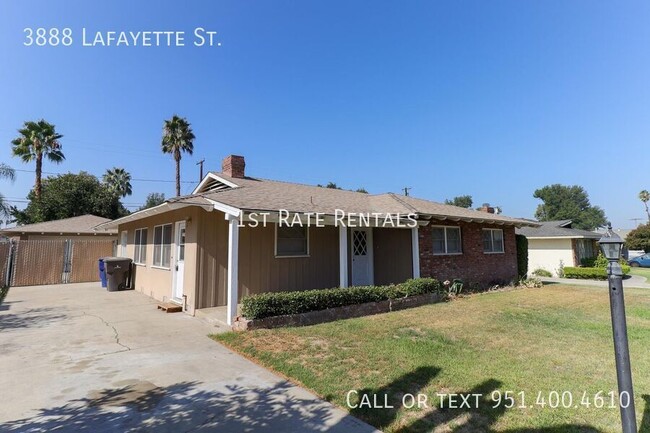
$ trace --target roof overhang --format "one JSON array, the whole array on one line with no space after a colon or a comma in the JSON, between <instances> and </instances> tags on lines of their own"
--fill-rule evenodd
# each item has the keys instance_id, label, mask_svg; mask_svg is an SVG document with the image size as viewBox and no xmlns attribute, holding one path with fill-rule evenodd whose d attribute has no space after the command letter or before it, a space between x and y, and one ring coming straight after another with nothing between
<instances>
[{"instance_id":1,"label":"roof overhang","mask_svg":"<svg viewBox=\"0 0 650 433\"><path fill-rule=\"evenodd\" d=\"M442 215L422 215L422 217L433 219L440 221L466 222L470 223L487 224L506 226L513 226L518 228L525 227L540 227L542 224L521 220L513 220L499 219L499 220L487 218L473 217L461 217Z\"/></svg>"},{"instance_id":2,"label":"roof overhang","mask_svg":"<svg viewBox=\"0 0 650 433\"><path fill-rule=\"evenodd\" d=\"M194 206L203 208L208 211L211 211L217 207L209 203L203 204L196 202L170 201L154 207L142 210L115 220L101 224L95 227L95 231L105 231L118 228L120 225L157 215L163 214L170 211Z\"/></svg>"},{"instance_id":3,"label":"roof overhang","mask_svg":"<svg viewBox=\"0 0 650 433\"><path fill-rule=\"evenodd\" d=\"M575 235L577 236L526 236L527 239L536 240L546 240L544 239L552 240L573 239L587 239L598 240L599 238L600 237L595 237L579 235Z\"/></svg>"}]
</instances>

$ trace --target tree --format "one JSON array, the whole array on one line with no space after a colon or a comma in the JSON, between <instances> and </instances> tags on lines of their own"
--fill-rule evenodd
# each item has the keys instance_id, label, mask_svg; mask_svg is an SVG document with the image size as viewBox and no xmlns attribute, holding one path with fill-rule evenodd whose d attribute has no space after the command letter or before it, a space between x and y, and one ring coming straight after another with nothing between
<instances>
[{"instance_id":1,"label":"tree","mask_svg":"<svg viewBox=\"0 0 650 433\"><path fill-rule=\"evenodd\" d=\"M38 121L29 121L25 122L23 128L18 130L20 135L11 141L13 156L20 157L24 163L35 161L36 166L35 171L35 199L40 199L42 191L42 166L44 157L50 161L56 163L62 162L65 158L64 154L62 153L60 139L64 136L57 133L54 125L47 122L42 119Z\"/></svg>"},{"instance_id":2,"label":"tree","mask_svg":"<svg viewBox=\"0 0 650 433\"><path fill-rule=\"evenodd\" d=\"M122 168L115 167L112 169L108 169L103 176L103 181L111 191L120 197L125 197L132 194L131 175Z\"/></svg>"},{"instance_id":3,"label":"tree","mask_svg":"<svg viewBox=\"0 0 650 433\"><path fill-rule=\"evenodd\" d=\"M642 225L631 231L627 236L625 242L626 245L629 250L643 250L646 252L650 252L650 221L648 224Z\"/></svg>"},{"instance_id":4,"label":"tree","mask_svg":"<svg viewBox=\"0 0 650 433\"><path fill-rule=\"evenodd\" d=\"M450 200L448 199L445 200L445 204L465 208L471 208L473 204L472 196L470 195L463 195L461 196L457 196Z\"/></svg>"},{"instance_id":5,"label":"tree","mask_svg":"<svg viewBox=\"0 0 650 433\"><path fill-rule=\"evenodd\" d=\"M317 184L318 187L322 187L330 189L337 189L342 190L341 186L340 188L336 183L330 181L325 185Z\"/></svg>"},{"instance_id":6,"label":"tree","mask_svg":"<svg viewBox=\"0 0 650 433\"><path fill-rule=\"evenodd\" d=\"M0 162L0 179L7 179L13 182L15 179L15 170L6 164ZM0 193L0 216L4 219L9 218L10 214L10 207L6 201L5 203L4 196Z\"/></svg>"},{"instance_id":7,"label":"tree","mask_svg":"<svg viewBox=\"0 0 650 433\"><path fill-rule=\"evenodd\" d=\"M162 193L151 193L149 194L148 194L144 205L138 209L136 210L138 211L146 209L157 206L165 202L165 195Z\"/></svg>"},{"instance_id":8,"label":"tree","mask_svg":"<svg viewBox=\"0 0 650 433\"><path fill-rule=\"evenodd\" d=\"M15 206L10 210L15 222L21 225L91 214L112 219L127 215L128 212L121 203L118 196L91 174L84 172L77 174L70 173L46 178L42 184L42 194L40 199L36 200L35 189L31 191L27 197L30 201L25 210L18 210Z\"/></svg>"},{"instance_id":9,"label":"tree","mask_svg":"<svg viewBox=\"0 0 650 433\"><path fill-rule=\"evenodd\" d=\"M365 193L363 194L368 194L368 192L365 188L361 187L359 188L354 192Z\"/></svg>"},{"instance_id":10,"label":"tree","mask_svg":"<svg viewBox=\"0 0 650 433\"><path fill-rule=\"evenodd\" d=\"M577 185L569 186L558 184L552 184L536 190L533 195L534 198L542 199L543 203L539 205L536 211L535 216L539 221L572 220L574 228L589 230L593 230L598 227L606 224L606 219L604 211L600 207L591 205L589 199L587 192L582 187Z\"/></svg>"},{"instance_id":11,"label":"tree","mask_svg":"<svg viewBox=\"0 0 650 433\"><path fill-rule=\"evenodd\" d=\"M647 216L648 216L648 221L650 224L650 211L648 205L649 200L650 202L650 193L646 190L642 190L639 194L639 198L644 204Z\"/></svg>"},{"instance_id":12,"label":"tree","mask_svg":"<svg viewBox=\"0 0 650 433\"><path fill-rule=\"evenodd\" d=\"M193 155L193 142L195 137L190 124L186 118L181 118L175 114L171 119L164 121L162 144L162 149L163 153L168 153L173 156L176 166L176 195L180 197L180 166L181 156L183 152Z\"/></svg>"}]
</instances>

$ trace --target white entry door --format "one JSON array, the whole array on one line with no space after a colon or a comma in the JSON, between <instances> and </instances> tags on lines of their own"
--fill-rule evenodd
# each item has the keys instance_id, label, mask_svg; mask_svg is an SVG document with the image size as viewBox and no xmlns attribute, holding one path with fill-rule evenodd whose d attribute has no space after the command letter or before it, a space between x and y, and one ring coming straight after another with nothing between
<instances>
[{"instance_id":1,"label":"white entry door","mask_svg":"<svg viewBox=\"0 0 650 433\"><path fill-rule=\"evenodd\" d=\"M352 285L356 286L363 285L372 285L374 281L373 262L372 228L352 228L351 231L352 240L351 245L352 267Z\"/></svg>"},{"instance_id":2,"label":"white entry door","mask_svg":"<svg viewBox=\"0 0 650 433\"><path fill-rule=\"evenodd\" d=\"M123 257L127 257L127 242L128 232L126 231L122 231L121 233L120 246L120 250L118 256Z\"/></svg>"},{"instance_id":3,"label":"white entry door","mask_svg":"<svg viewBox=\"0 0 650 433\"><path fill-rule=\"evenodd\" d=\"M183 285L184 277L185 240L186 225L185 221L176 222L175 233L174 266L174 279L172 299L179 301L182 300L184 289Z\"/></svg>"}]
</instances>

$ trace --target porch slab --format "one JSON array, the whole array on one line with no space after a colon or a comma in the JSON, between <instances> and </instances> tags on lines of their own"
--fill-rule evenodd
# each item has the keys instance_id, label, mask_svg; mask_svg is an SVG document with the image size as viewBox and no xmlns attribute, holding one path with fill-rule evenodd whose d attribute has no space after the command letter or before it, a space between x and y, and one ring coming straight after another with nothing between
<instances>
[{"instance_id":1,"label":"porch slab","mask_svg":"<svg viewBox=\"0 0 650 433\"><path fill-rule=\"evenodd\" d=\"M227 323L227 306L217 306L219 307L204 308L195 310L195 316L203 321L208 323L214 326L221 327L225 327L230 328ZM238 304L237 309L237 316L241 316L241 304Z\"/></svg>"}]
</instances>

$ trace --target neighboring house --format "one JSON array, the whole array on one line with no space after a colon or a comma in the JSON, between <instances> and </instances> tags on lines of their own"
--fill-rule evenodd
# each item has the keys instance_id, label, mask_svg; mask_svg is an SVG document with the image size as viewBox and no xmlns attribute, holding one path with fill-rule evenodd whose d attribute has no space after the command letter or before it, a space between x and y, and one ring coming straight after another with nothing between
<instances>
[{"instance_id":1,"label":"neighboring house","mask_svg":"<svg viewBox=\"0 0 650 433\"><path fill-rule=\"evenodd\" d=\"M517 233L526 236L528 240L528 271L532 272L537 269L544 269L556 275L561 263L564 266L580 266L582 258L590 258L598 255L599 248L598 241L602 235L598 233L572 228L572 220L565 220L561 221L554 221L540 222L540 227L524 227L517 229Z\"/></svg>"},{"instance_id":2,"label":"neighboring house","mask_svg":"<svg viewBox=\"0 0 650 433\"><path fill-rule=\"evenodd\" d=\"M198 309L227 305L229 324L235 319L237 302L244 296L263 292L395 283L414 277L429 276L441 279L462 278L466 282L483 286L508 282L517 277L515 227L537 225L537 223L388 193L376 195L247 177L244 157L231 155L223 160L222 173L208 173L191 195L171 199L162 204L102 225L97 229L117 229L127 255L135 261L135 288L156 299L182 303L191 315ZM278 224L285 211L291 212L290 222L298 215L305 226ZM340 212L356 221L346 226L336 219ZM308 214L312 224L307 228ZM387 218L395 224L387 226Z\"/></svg>"},{"instance_id":3,"label":"neighboring house","mask_svg":"<svg viewBox=\"0 0 650 433\"><path fill-rule=\"evenodd\" d=\"M80 216L63 219L7 228L0 230L0 234L13 239L24 240L59 240L64 239L87 240L117 240L117 230L108 230L99 232L94 229L97 225L112 221L109 219L89 214Z\"/></svg>"}]
</instances>

